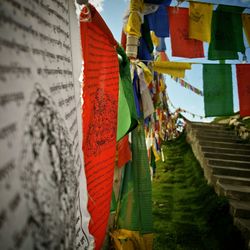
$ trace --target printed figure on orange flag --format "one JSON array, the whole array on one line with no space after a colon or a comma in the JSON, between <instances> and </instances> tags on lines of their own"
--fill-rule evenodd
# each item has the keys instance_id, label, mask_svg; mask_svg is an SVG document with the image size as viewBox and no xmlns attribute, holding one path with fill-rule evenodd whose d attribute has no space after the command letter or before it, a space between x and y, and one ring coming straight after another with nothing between
<instances>
[{"instance_id":1,"label":"printed figure on orange flag","mask_svg":"<svg viewBox=\"0 0 250 250\"><path fill-rule=\"evenodd\" d=\"M84 73L83 96L84 101L82 118L83 126L83 142L82 146L84 154L85 164L85 169L89 199L88 200L88 209L91 216L91 220L89 224L89 232L94 236L95 242L95 249L101 249L105 236L109 216L111 200L115 160L116 150L117 117L118 103L119 69L119 64L116 49L117 43L109 29L95 8L90 4L83 8L80 17L81 40L84 64ZM91 14L91 20L85 17L89 10Z\"/></svg>"}]
</instances>

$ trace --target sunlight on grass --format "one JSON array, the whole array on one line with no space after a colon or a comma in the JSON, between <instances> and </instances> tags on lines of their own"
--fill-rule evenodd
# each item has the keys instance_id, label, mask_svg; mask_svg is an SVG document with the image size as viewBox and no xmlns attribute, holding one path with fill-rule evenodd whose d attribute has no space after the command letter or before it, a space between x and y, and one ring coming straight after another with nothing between
<instances>
[{"instance_id":1,"label":"sunlight on grass","mask_svg":"<svg viewBox=\"0 0 250 250\"><path fill-rule=\"evenodd\" d=\"M153 210L155 235L154 244L154 250L215 250L230 249L234 250L243 249L243 241L239 232L233 225L231 216L229 214L229 206L226 199L216 195L212 188L206 184L206 180L204 179L202 170L195 158L190 147L185 140L185 135L175 141L166 143L163 147L166 158L166 162L157 161L157 169L156 176L153 182Z\"/></svg>"}]
</instances>

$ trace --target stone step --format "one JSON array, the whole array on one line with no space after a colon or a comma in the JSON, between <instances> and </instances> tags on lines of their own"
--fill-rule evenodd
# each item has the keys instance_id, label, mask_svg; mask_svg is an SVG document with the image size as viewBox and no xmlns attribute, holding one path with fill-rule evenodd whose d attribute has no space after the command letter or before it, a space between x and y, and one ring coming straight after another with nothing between
<instances>
[{"instance_id":1,"label":"stone step","mask_svg":"<svg viewBox=\"0 0 250 250\"><path fill-rule=\"evenodd\" d=\"M244 219L235 217L234 219L234 223L237 228L241 231L243 235L246 240L246 247L247 245L246 249L250 250L250 219Z\"/></svg>"},{"instance_id":2,"label":"stone step","mask_svg":"<svg viewBox=\"0 0 250 250\"><path fill-rule=\"evenodd\" d=\"M237 149L246 150L250 150L250 145L245 143L238 143L226 142L222 142L207 140L202 140L204 139L200 140L199 139L199 144L203 147L211 147L222 148Z\"/></svg>"},{"instance_id":3,"label":"stone step","mask_svg":"<svg viewBox=\"0 0 250 250\"><path fill-rule=\"evenodd\" d=\"M242 155L236 154L230 153L232 154L224 153L215 153L205 152L204 155L206 158L215 159L227 160L231 160L239 162L248 162L249 164L249 168L250 166L250 157L249 153L248 155Z\"/></svg>"},{"instance_id":4,"label":"stone step","mask_svg":"<svg viewBox=\"0 0 250 250\"><path fill-rule=\"evenodd\" d=\"M250 143L247 143L238 137L235 130L226 125L219 124L190 123L187 127L187 132L190 137L188 138L196 156L204 170L204 173L209 183L213 184L214 188L218 195L226 196L229 200L230 204L230 211L234 219L235 224L240 230L246 240L246 244L250 250L250 168Z\"/></svg>"},{"instance_id":5,"label":"stone step","mask_svg":"<svg viewBox=\"0 0 250 250\"><path fill-rule=\"evenodd\" d=\"M221 124L220 124L204 123L192 122L191 127L197 129L197 128L200 129L213 129L222 130L229 131L233 129L229 127L229 126Z\"/></svg>"},{"instance_id":6,"label":"stone step","mask_svg":"<svg viewBox=\"0 0 250 250\"><path fill-rule=\"evenodd\" d=\"M218 181L223 184L240 185L246 186L250 186L250 178L240 177L232 176L218 175L214 175L215 182L215 184L217 180Z\"/></svg>"},{"instance_id":7,"label":"stone step","mask_svg":"<svg viewBox=\"0 0 250 250\"><path fill-rule=\"evenodd\" d=\"M196 128L194 129L196 133L203 134L214 135L229 136L237 136L236 132L233 130L218 130L213 128L211 129L205 128L207 129L200 128Z\"/></svg>"},{"instance_id":8,"label":"stone step","mask_svg":"<svg viewBox=\"0 0 250 250\"><path fill-rule=\"evenodd\" d=\"M194 127L191 127L196 131L208 133L214 133L216 132L222 134L232 135L236 135L236 131L233 129L226 129L228 128L222 129L218 129L215 127L205 127L198 126Z\"/></svg>"},{"instance_id":9,"label":"stone step","mask_svg":"<svg viewBox=\"0 0 250 250\"><path fill-rule=\"evenodd\" d=\"M248 161L240 161L234 160L218 159L206 158L208 162L209 165L218 166L222 166L238 168L242 168L249 169L250 171L250 162Z\"/></svg>"},{"instance_id":10,"label":"stone step","mask_svg":"<svg viewBox=\"0 0 250 250\"><path fill-rule=\"evenodd\" d=\"M230 209L231 213L234 217L244 218L246 219L250 219L250 203L249 201L245 201L229 200L230 205Z\"/></svg>"},{"instance_id":11,"label":"stone step","mask_svg":"<svg viewBox=\"0 0 250 250\"><path fill-rule=\"evenodd\" d=\"M220 153L230 154L241 155L250 155L250 148L249 150L241 149L224 148L210 147L202 146L202 150L205 154L207 152L211 153L209 152Z\"/></svg>"},{"instance_id":12,"label":"stone step","mask_svg":"<svg viewBox=\"0 0 250 250\"><path fill-rule=\"evenodd\" d=\"M205 135L201 135L197 134L197 138L200 140L211 141L216 142L231 143L240 144L244 144L244 142L243 140L237 137L233 138L226 137L222 137L218 135L219 136L213 135L214 136ZM249 143L244 145L248 145L250 147Z\"/></svg>"},{"instance_id":13,"label":"stone step","mask_svg":"<svg viewBox=\"0 0 250 250\"><path fill-rule=\"evenodd\" d=\"M250 178L250 171L249 169L241 168L236 168L224 166L216 166L210 165L211 170L214 175L219 175L230 176L239 177Z\"/></svg>"},{"instance_id":14,"label":"stone step","mask_svg":"<svg viewBox=\"0 0 250 250\"><path fill-rule=\"evenodd\" d=\"M228 141L230 140L234 142L240 142L243 140L236 135L232 135L222 134L214 132L215 133L210 133L196 132L197 139L198 138L212 138L213 141L215 137L217 139L219 138L220 141L224 141L224 140Z\"/></svg>"},{"instance_id":15,"label":"stone step","mask_svg":"<svg viewBox=\"0 0 250 250\"><path fill-rule=\"evenodd\" d=\"M223 184L219 182L216 186L215 189L220 193L218 194L223 195L229 198L230 199L248 201L250 201L250 187L248 186L238 186L227 184Z\"/></svg>"}]
</instances>

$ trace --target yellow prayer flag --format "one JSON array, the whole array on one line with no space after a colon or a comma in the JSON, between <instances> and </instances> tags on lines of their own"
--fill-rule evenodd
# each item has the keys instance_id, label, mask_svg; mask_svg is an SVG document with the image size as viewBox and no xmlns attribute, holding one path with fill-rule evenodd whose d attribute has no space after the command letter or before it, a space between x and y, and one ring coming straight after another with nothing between
<instances>
[{"instance_id":1,"label":"yellow prayer flag","mask_svg":"<svg viewBox=\"0 0 250 250\"><path fill-rule=\"evenodd\" d=\"M125 33L126 33L132 36L141 37L141 32L140 32L142 20L142 17L140 13L142 12L143 6L143 0L131 0L130 3L130 12L127 24L126 24L124 29Z\"/></svg>"},{"instance_id":2,"label":"yellow prayer flag","mask_svg":"<svg viewBox=\"0 0 250 250\"><path fill-rule=\"evenodd\" d=\"M159 154L153 144L152 146L152 150L155 157L155 162L159 161L161 158L160 159L160 154Z\"/></svg>"},{"instance_id":3,"label":"yellow prayer flag","mask_svg":"<svg viewBox=\"0 0 250 250\"><path fill-rule=\"evenodd\" d=\"M152 250L153 248L153 234L141 234L140 232L136 231L132 231L125 229L118 229L112 232L111 233L111 237L113 240L115 250L136 250L140 249L141 250Z\"/></svg>"},{"instance_id":4,"label":"yellow prayer flag","mask_svg":"<svg viewBox=\"0 0 250 250\"><path fill-rule=\"evenodd\" d=\"M142 12L142 11L144 7L144 0L131 0L130 3L130 11L137 11Z\"/></svg>"},{"instance_id":5,"label":"yellow prayer flag","mask_svg":"<svg viewBox=\"0 0 250 250\"><path fill-rule=\"evenodd\" d=\"M250 45L250 14L242 14L242 19L244 31L249 45Z\"/></svg>"},{"instance_id":6,"label":"yellow prayer flag","mask_svg":"<svg viewBox=\"0 0 250 250\"><path fill-rule=\"evenodd\" d=\"M191 69L191 63L172 62L165 61L155 61L153 64L153 70L158 72L159 73L163 73L171 75L175 77L179 77L183 78L185 75L185 70L187 69Z\"/></svg>"},{"instance_id":7,"label":"yellow prayer flag","mask_svg":"<svg viewBox=\"0 0 250 250\"><path fill-rule=\"evenodd\" d=\"M126 24L124 29L125 33L126 33L132 36L141 37L141 31L140 33L141 23L141 18L137 11L134 11L130 13L127 24Z\"/></svg>"},{"instance_id":8,"label":"yellow prayer flag","mask_svg":"<svg viewBox=\"0 0 250 250\"><path fill-rule=\"evenodd\" d=\"M162 78L161 80L160 78L159 82L160 88L160 92L164 92L166 88L166 86Z\"/></svg>"},{"instance_id":9,"label":"yellow prayer flag","mask_svg":"<svg viewBox=\"0 0 250 250\"><path fill-rule=\"evenodd\" d=\"M212 4L204 3L190 2L189 15L189 38L195 39L206 42L210 42L211 38L211 25L213 9L213 5Z\"/></svg>"},{"instance_id":10,"label":"yellow prayer flag","mask_svg":"<svg viewBox=\"0 0 250 250\"><path fill-rule=\"evenodd\" d=\"M154 31L150 31L151 38L154 45L155 46L159 46L159 38L155 35Z\"/></svg>"},{"instance_id":11,"label":"yellow prayer flag","mask_svg":"<svg viewBox=\"0 0 250 250\"><path fill-rule=\"evenodd\" d=\"M153 78L152 72L150 70L144 63L140 61L139 63L138 61L138 67L139 65L142 69L144 73L144 78L148 86L151 82L152 82Z\"/></svg>"}]
</instances>

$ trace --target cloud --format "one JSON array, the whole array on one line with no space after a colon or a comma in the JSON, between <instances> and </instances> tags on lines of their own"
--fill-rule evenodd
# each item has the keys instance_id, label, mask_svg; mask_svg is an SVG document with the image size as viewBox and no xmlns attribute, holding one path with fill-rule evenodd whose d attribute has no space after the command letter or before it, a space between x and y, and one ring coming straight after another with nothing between
<instances>
[{"instance_id":1,"label":"cloud","mask_svg":"<svg viewBox=\"0 0 250 250\"><path fill-rule=\"evenodd\" d=\"M95 7L98 11L99 12L103 11L103 8L104 0L89 0L90 3L94 6L95 6Z\"/></svg>"}]
</instances>

